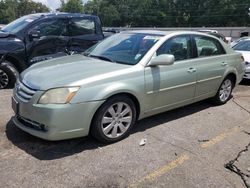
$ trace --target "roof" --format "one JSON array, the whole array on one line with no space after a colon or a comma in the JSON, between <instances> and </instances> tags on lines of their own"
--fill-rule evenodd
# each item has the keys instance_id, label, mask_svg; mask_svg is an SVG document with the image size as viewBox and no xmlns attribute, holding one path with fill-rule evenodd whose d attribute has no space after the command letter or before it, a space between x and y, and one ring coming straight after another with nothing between
<instances>
[{"instance_id":1,"label":"roof","mask_svg":"<svg viewBox=\"0 0 250 188\"><path fill-rule=\"evenodd\" d=\"M29 14L32 16L43 17L41 16L48 17L88 17L97 18L97 16L87 14L75 13L58 12L53 13L53 12L49 13L43 13Z\"/></svg>"},{"instance_id":2,"label":"roof","mask_svg":"<svg viewBox=\"0 0 250 188\"><path fill-rule=\"evenodd\" d=\"M122 33L138 33L145 34L160 35L164 36L169 35L174 33L177 34L192 34L199 35L210 36L211 38L211 35L205 33L193 31L169 31L153 30L130 30L128 31L122 31ZM212 36L212 37L216 38L213 36Z\"/></svg>"},{"instance_id":3,"label":"roof","mask_svg":"<svg viewBox=\"0 0 250 188\"><path fill-rule=\"evenodd\" d=\"M138 33L145 34L160 35L167 35L172 33L175 31L167 31L153 30L131 30L129 31L123 31L123 33Z\"/></svg>"}]
</instances>

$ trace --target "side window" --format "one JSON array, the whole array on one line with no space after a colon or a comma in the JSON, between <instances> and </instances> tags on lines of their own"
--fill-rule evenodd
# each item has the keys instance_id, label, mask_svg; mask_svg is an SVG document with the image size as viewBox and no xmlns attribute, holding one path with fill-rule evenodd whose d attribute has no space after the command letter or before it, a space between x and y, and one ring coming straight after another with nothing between
<instances>
[{"instance_id":1,"label":"side window","mask_svg":"<svg viewBox=\"0 0 250 188\"><path fill-rule=\"evenodd\" d=\"M220 42L215 39L207 37L201 36L195 36L195 40L198 56L199 57L203 57L212 56L216 55L225 54L225 52Z\"/></svg>"},{"instance_id":2,"label":"side window","mask_svg":"<svg viewBox=\"0 0 250 188\"><path fill-rule=\"evenodd\" d=\"M90 34L95 34L95 24L94 20L92 20L84 18L72 18L69 25L69 32L70 36L76 36Z\"/></svg>"},{"instance_id":3,"label":"side window","mask_svg":"<svg viewBox=\"0 0 250 188\"><path fill-rule=\"evenodd\" d=\"M66 27L65 20L61 19L55 19L51 20L47 20L43 22L40 23L30 30L33 30L40 33L38 34L41 36L59 36L63 35L66 31Z\"/></svg>"},{"instance_id":4,"label":"side window","mask_svg":"<svg viewBox=\"0 0 250 188\"><path fill-rule=\"evenodd\" d=\"M181 60L189 59L191 56L191 40L189 36L179 36L172 38L168 40L158 49L156 53L157 55L158 56L162 54L170 54L174 55L176 61Z\"/></svg>"}]
</instances>

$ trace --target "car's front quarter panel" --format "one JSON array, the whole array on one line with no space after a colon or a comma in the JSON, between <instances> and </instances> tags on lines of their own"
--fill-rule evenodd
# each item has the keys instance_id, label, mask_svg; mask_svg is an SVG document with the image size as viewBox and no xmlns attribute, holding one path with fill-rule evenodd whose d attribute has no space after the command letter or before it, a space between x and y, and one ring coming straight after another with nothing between
<instances>
[{"instance_id":1,"label":"car's front quarter panel","mask_svg":"<svg viewBox=\"0 0 250 188\"><path fill-rule=\"evenodd\" d=\"M87 102L92 101L96 101L105 100L117 94L127 93L132 95L138 100L142 113L144 110L144 105L142 101L144 101L145 94L144 77L144 67L139 64L123 70L115 71L114 72L97 76L88 78L78 82L79 83L73 83L73 85L81 85L81 87L74 97L71 102L72 104Z\"/></svg>"}]
</instances>

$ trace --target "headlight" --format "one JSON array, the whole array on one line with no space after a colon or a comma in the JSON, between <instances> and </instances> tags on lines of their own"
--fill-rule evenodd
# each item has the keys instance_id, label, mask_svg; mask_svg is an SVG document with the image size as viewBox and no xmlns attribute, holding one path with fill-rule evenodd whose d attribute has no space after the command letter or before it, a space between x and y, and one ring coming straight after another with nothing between
<instances>
[{"instance_id":1,"label":"headlight","mask_svg":"<svg viewBox=\"0 0 250 188\"><path fill-rule=\"evenodd\" d=\"M69 103L79 89L79 87L71 87L67 88L58 88L49 90L44 93L39 100L38 104L64 104Z\"/></svg>"}]
</instances>

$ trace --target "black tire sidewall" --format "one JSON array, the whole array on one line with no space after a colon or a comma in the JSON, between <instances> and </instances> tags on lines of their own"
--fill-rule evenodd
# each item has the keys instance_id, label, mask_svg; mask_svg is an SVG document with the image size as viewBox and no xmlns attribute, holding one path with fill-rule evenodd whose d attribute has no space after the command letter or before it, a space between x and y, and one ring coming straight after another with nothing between
<instances>
[{"instance_id":1,"label":"black tire sidewall","mask_svg":"<svg viewBox=\"0 0 250 188\"><path fill-rule=\"evenodd\" d=\"M6 87L1 89L4 89L13 88L15 84L16 80L16 76L17 70L15 73L14 69L15 71L16 69L11 63L7 61L3 61L0 65L0 69L7 74L9 81Z\"/></svg>"},{"instance_id":2,"label":"black tire sidewall","mask_svg":"<svg viewBox=\"0 0 250 188\"><path fill-rule=\"evenodd\" d=\"M130 131L134 125L136 121L136 110L134 102L129 98L126 96L122 95L120 96L116 96L109 99L97 110L93 119L91 127L91 134L98 140L104 143L111 143L116 142L121 140L129 135ZM105 135L102 130L102 126L101 124L104 113L106 112L109 107L118 102L123 102L129 105L132 111L132 121L130 126L125 133L121 136L117 138L110 138Z\"/></svg>"}]
</instances>

